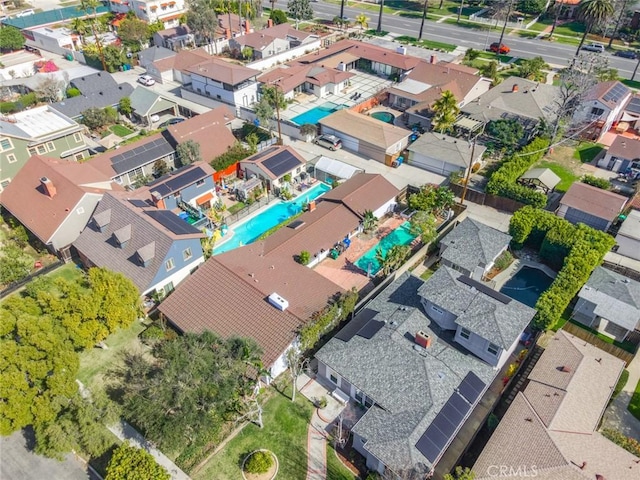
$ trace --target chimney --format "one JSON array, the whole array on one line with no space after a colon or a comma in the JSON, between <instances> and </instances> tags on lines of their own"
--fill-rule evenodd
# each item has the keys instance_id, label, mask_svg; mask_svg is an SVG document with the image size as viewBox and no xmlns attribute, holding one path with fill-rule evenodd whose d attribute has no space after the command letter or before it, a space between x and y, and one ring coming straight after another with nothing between
<instances>
[{"instance_id":1,"label":"chimney","mask_svg":"<svg viewBox=\"0 0 640 480\"><path fill-rule=\"evenodd\" d=\"M248 19L245 19L245 32L246 34L250 33L250 23Z\"/></svg>"},{"instance_id":2,"label":"chimney","mask_svg":"<svg viewBox=\"0 0 640 480\"><path fill-rule=\"evenodd\" d=\"M402 55L406 55L407 51L407 48L404 46L398 46L396 52Z\"/></svg>"},{"instance_id":3,"label":"chimney","mask_svg":"<svg viewBox=\"0 0 640 480\"><path fill-rule=\"evenodd\" d=\"M231 39L231 30L230 28L226 28L225 30L225 34L227 39Z\"/></svg>"},{"instance_id":4,"label":"chimney","mask_svg":"<svg viewBox=\"0 0 640 480\"><path fill-rule=\"evenodd\" d=\"M426 349L430 347L431 345L431 336L426 333L422 331L418 331L415 335L415 343L421 346Z\"/></svg>"},{"instance_id":5,"label":"chimney","mask_svg":"<svg viewBox=\"0 0 640 480\"><path fill-rule=\"evenodd\" d=\"M268 19L267 28L272 28L273 26L273 21L272 19Z\"/></svg>"},{"instance_id":6,"label":"chimney","mask_svg":"<svg viewBox=\"0 0 640 480\"><path fill-rule=\"evenodd\" d=\"M519 88L518 84L514 84L512 87L512 93L514 93L518 92Z\"/></svg>"},{"instance_id":7,"label":"chimney","mask_svg":"<svg viewBox=\"0 0 640 480\"><path fill-rule=\"evenodd\" d=\"M156 208L163 209L165 208L165 206L160 193L156 191L151 191L151 196L153 203Z\"/></svg>"},{"instance_id":8,"label":"chimney","mask_svg":"<svg viewBox=\"0 0 640 480\"><path fill-rule=\"evenodd\" d=\"M44 190L44 193L51 198L52 198L56 195L57 191L51 180L46 177L40 177L40 182Z\"/></svg>"},{"instance_id":9,"label":"chimney","mask_svg":"<svg viewBox=\"0 0 640 480\"><path fill-rule=\"evenodd\" d=\"M342 71L346 71L346 65L342 61L336 66L337 70Z\"/></svg>"},{"instance_id":10,"label":"chimney","mask_svg":"<svg viewBox=\"0 0 640 480\"><path fill-rule=\"evenodd\" d=\"M316 208L316 204L315 199L314 201L310 201L308 204L308 211L311 212L315 210Z\"/></svg>"},{"instance_id":11,"label":"chimney","mask_svg":"<svg viewBox=\"0 0 640 480\"><path fill-rule=\"evenodd\" d=\"M435 55L431 55L430 59L430 63L433 64L437 64L438 62L438 60L437 55L433 54Z\"/></svg>"}]
</instances>

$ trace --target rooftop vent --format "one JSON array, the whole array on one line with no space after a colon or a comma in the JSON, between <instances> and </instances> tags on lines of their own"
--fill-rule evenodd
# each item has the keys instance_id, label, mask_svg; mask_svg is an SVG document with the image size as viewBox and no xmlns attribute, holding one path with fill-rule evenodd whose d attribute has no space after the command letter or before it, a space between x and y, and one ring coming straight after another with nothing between
<instances>
[{"instance_id":1,"label":"rooftop vent","mask_svg":"<svg viewBox=\"0 0 640 480\"><path fill-rule=\"evenodd\" d=\"M403 46L399 46L398 48L397 46L396 52L402 55L406 55L407 51L407 48Z\"/></svg>"},{"instance_id":2,"label":"rooftop vent","mask_svg":"<svg viewBox=\"0 0 640 480\"><path fill-rule=\"evenodd\" d=\"M282 297L276 293L274 291L268 298L269 303L271 304L278 309L282 311L285 311L289 306L289 302Z\"/></svg>"}]
</instances>

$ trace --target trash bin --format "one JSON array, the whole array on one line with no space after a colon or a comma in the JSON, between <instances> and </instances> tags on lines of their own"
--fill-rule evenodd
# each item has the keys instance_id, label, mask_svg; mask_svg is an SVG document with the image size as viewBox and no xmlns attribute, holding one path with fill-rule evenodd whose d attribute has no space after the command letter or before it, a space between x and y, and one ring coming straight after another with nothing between
<instances>
[{"instance_id":1,"label":"trash bin","mask_svg":"<svg viewBox=\"0 0 640 480\"><path fill-rule=\"evenodd\" d=\"M65 55L66 60L71 61L73 61L73 55L69 53Z\"/></svg>"}]
</instances>

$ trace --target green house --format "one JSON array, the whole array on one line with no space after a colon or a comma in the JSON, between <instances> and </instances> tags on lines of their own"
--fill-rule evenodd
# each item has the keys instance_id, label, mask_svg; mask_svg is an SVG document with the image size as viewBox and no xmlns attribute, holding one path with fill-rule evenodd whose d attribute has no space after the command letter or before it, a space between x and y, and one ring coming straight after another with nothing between
<instances>
[{"instance_id":1,"label":"green house","mask_svg":"<svg viewBox=\"0 0 640 480\"><path fill-rule=\"evenodd\" d=\"M51 158L80 161L89 156L88 149L83 134L84 127L68 117L48 106L41 106L11 115L0 117L0 192L6 187L32 155L41 155Z\"/></svg>"}]
</instances>

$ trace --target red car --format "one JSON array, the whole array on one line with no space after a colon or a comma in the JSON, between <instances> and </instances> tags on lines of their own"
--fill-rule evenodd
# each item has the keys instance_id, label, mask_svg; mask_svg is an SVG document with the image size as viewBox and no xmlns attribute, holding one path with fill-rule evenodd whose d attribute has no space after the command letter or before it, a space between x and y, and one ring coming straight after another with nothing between
<instances>
[{"instance_id":1,"label":"red car","mask_svg":"<svg viewBox=\"0 0 640 480\"><path fill-rule=\"evenodd\" d=\"M489 50L492 52L500 54L507 54L510 52L510 48L504 44L500 44L496 42L490 45Z\"/></svg>"}]
</instances>

